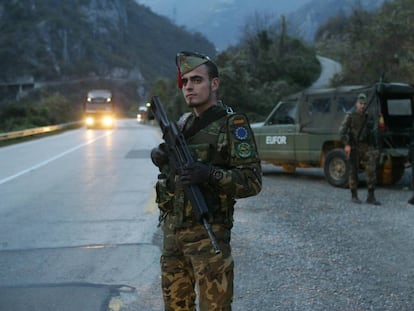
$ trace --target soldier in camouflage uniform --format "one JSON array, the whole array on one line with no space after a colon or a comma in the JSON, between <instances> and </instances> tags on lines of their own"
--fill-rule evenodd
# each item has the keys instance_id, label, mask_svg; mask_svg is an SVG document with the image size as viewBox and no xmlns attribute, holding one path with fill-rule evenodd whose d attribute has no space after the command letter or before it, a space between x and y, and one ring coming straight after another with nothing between
<instances>
[{"instance_id":1,"label":"soldier in camouflage uniform","mask_svg":"<svg viewBox=\"0 0 414 311\"><path fill-rule=\"evenodd\" d=\"M193 111L183 115L177 123L192 151L195 160L194 164L186 167L180 172L176 172L172 167L167 146L163 143L151 151L152 162L160 168L159 180L156 186L157 192L157 200L161 213L163 236L163 244L161 260L162 286L165 310L196 310L195 304L197 291L200 311L230 311L233 295L233 262L230 243L235 199L257 195L261 189L261 168L254 137L247 118L242 114L235 114L218 101L216 95L219 85L218 67L207 57L193 52L179 52L176 59L179 76L178 81L187 104ZM198 221L183 191L183 186L197 184L204 195L209 209L208 218L221 250L219 254L215 253L205 228Z\"/></svg>"},{"instance_id":2,"label":"soldier in camouflage uniform","mask_svg":"<svg viewBox=\"0 0 414 311\"><path fill-rule=\"evenodd\" d=\"M367 104L367 97L363 93L358 95L356 103L356 108L354 112L347 114L339 130L342 141L345 147L345 151L349 159L350 170L349 179L349 187L351 191L352 198L352 202L360 204L361 202L357 195L358 179L358 172L360 164L364 167L365 175L368 188L368 196L366 202L370 204L381 205L376 199L374 194L376 182L376 160L378 156L378 147L377 136L375 133L373 123L366 112Z\"/></svg>"}]
</instances>

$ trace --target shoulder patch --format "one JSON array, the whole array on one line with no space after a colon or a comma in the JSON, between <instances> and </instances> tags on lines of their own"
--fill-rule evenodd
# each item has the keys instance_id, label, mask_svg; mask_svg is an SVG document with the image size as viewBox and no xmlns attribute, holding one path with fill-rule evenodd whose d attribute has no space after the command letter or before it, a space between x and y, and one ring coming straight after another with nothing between
<instances>
[{"instance_id":1,"label":"shoulder patch","mask_svg":"<svg viewBox=\"0 0 414 311\"><path fill-rule=\"evenodd\" d=\"M229 142L230 150L230 156L233 162L233 165L239 165L245 163L249 163L258 157L256 145L254 136L249 124L247 116L243 114L233 114L228 117L227 129L228 131L227 133Z\"/></svg>"},{"instance_id":2,"label":"shoulder patch","mask_svg":"<svg viewBox=\"0 0 414 311\"><path fill-rule=\"evenodd\" d=\"M233 119L232 121L233 125L239 125L246 124L247 122L244 116L240 115L233 115Z\"/></svg>"},{"instance_id":3,"label":"shoulder patch","mask_svg":"<svg viewBox=\"0 0 414 311\"><path fill-rule=\"evenodd\" d=\"M239 126L234 129L234 133L235 137L239 140L247 140L245 139L249 138L249 132L246 126Z\"/></svg>"},{"instance_id":4,"label":"shoulder patch","mask_svg":"<svg viewBox=\"0 0 414 311\"><path fill-rule=\"evenodd\" d=\"M236 148L238 156L242 158L247 158L252 156L253 152L253 147L250 143L244 142L243 142L236 145Z\"/></svg>"}]
</instances>

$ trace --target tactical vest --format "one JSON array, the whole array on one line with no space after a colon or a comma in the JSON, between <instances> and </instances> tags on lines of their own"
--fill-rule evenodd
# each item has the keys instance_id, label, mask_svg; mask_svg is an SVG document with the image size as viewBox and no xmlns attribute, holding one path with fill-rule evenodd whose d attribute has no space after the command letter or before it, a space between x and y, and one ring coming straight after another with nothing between
<instances>
[{"instance_id":1,"label":"tactical vest","mask_svg":"<svg viewBox=\"0 0 414 311\"><path fill-rule=\"evenodd\" d=\"M228 162L228 151L222 149L227 147L227 137L225 125L226 125L228 116L225 116L215 121L214 121L187 139L188 146L192 152L194 160L214 165L225 166ZM202 185L200 189L204 195L209 209L208 221L211 223L219 223L231 226L233 219L233 212L234 200L223 194L218 194L212 188L207 185ZM192 226L197 221L190 203L184 196L183 190L177 179L174 201L173 215L176 227L183 227ZM191 115L185 122L183 128L183 132L192 125L195 115Z\"/></svg>"},{"instance_id":2,"label":"tactical vest","mask_svg":"<svg viewBox=\"0 0 414 311\"><path fill-rule=\"evenodd\" d=\"M197 131L191 136L186 138L189 147L193 154L194 160L220 167L227 168L246 165L258 161L258 157L253 134L250 129L246 116L239 114L227 114ZM233 218L235 198L231 197L224 193L220 193L209 184L204 184L199 187L206 200L209 209L208 222L213 223L223 224L231 227L233 223ZM174 194L170 193L163 196L168 202L163 206L166 206L166 212L170 214L176 227L188 227L194 225L197 221L190 203L185 197L184 192L177 175L175 179L174 187L169 187L174 189ZM178 125L182 130L185 136L186 132L192 125L195 119L194 114L188 114L179 119Z\"/></svg>"},{"instance_id":3,"label":"tactical vest","mask_svg":"<svg viewBox=\"0 0 414 311\"><path fill-rule=\"evenodd\" d=\"M377 145L375 137L373 121L371 117L370 119L367 114L362 114L354 112L347 116L348 120L347 119L348 135L348 143L352 145L356 145L361 143L368 144Z\"/></svg>"}]
</instances>

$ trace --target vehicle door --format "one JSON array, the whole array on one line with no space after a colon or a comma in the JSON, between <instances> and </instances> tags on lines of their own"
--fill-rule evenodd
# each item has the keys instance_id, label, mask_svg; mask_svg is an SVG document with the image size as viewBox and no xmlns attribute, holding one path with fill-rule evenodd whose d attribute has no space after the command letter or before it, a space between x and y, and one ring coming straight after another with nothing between
<instances>
[{"instance_id":1,"label":"vehicle door","mask_svg":"<svg viewBox=\"0 0 414 311\"><path fill-rule=\"evenodd\" d=\"M321 152L326 141L330 141L337 132L339 124L336 118L337 112L334 103L334 92L325 92L327 93L312 94L307 96L303 102L301 115L307 114L306 119L301 121L301 128L298 135L296 137L296 159L300 162L308 162L319 163L321 156Z\"/></svg>"},{"instance_id":2,"label":"vehicle door","mask_svg":"<svg viewBox=\"0 0 414 311\"><path fill-rule=\"evenodd\" d=\"M295 136L297 132L298 125L297 120L297 102L283 102L283 101L278 104L265 121L263 125L254 129L256 140L261 158L264 160L280 160L295 161Z\"/></svg>"},{"instance_id":3,"label":"vehicle door","mask_svg":"<svg viewBox=\"0 0 414 311\"><path fill-rule=\"evenodd\" d=\"M394 156L406 155L408 147L413 139L414 125L414 88L408 85L404 88L400 86L394 90L392 85L388 86L380 97L382 124L379 124L380 134L382 138L382 148L388 149L388 152Z\"/></svg>"}]
</instances>

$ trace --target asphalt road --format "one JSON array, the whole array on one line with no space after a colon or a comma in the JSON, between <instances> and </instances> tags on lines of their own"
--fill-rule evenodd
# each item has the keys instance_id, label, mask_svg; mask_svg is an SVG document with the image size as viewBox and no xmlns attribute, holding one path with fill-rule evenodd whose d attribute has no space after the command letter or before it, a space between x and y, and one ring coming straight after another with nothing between
<instances>
[{"instance_id":1,"label":"asphalt road","mask_svg":"<svg viewBox=\"0 0 414 311\"><path fill-rule=\"evenodd\" d=\"M76 141L85 135L106 135L101 132L71 131L57 139L49 138L31 145L55 142L47 147L63 157L36 167L30 160L47 151L36 148L26 159L33 170L20 168L21 176L4 164L7 149L0 148L0 194L2 198L0 209L0 310L79 310L162 311L159 272L159 259L161 236L157 225L157 212L153 208L152 185L157 175L145 154L159 138L154 128L138 125L129 120L110 134L96 140L90 138L83 141L85 147L73 148L82 144ZM397 185L377 188L377 199L383 202L381 206L351 204L349 190L331 187L325 180L320 169L300 169L294 174L287 174L277 167L264 164L263 189L258 196L237 201L232 241L235 264L235 292L233 310L246 311L307 310L411 310L414 303L414 207L406 203L412 194L409 185L411 174L409 169ZM97 168L103 163L114 163L101 171ZM366 191L362 182L360 196L365 199ZM13 157L26 154L14 147L18 151Z\"/></svg>"},{"instance_id":2,"label":"asphalt road","mask_svg":"<svg viewBox=\"0 0 414 311\"><path fill-rule=\"evenodd\" d=\"M159 248L152 243L152 238L157 228L157 212L154 202L154 183L158 172L149 159L150 149L160 141L160 135L156 128L142 125L133 120L120 120L113 131L77 129L23 143L0 148L0 310L30 311L67 310L118 310L123 303L119 298L123 294L136 300L146 299L137 294L135 288L145 289L147 284L158 281Z\"/></svg>"},{"instance_id":3,"label":"asphalt road","mask_svg":"<svg viewBox=\"0 0 414 311\"><path fill-rule=\"evenodd\" d=\"M331 59L325 57L319 56L317 56L318 59L321 65L321 72L320 76L311 86L311 88L322 88L329 87L330 85L331 79L336 75L334 74L338 74L341 72L342 68L341 64Z\"/></svg>"}]
</instances>

